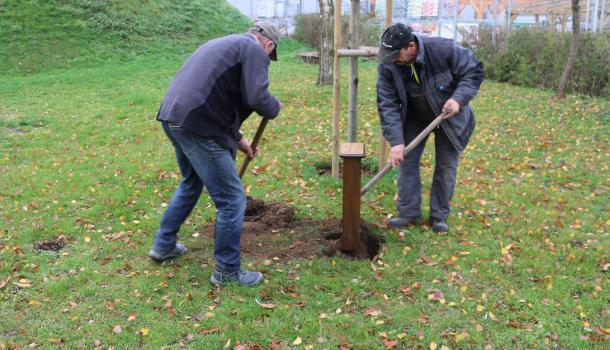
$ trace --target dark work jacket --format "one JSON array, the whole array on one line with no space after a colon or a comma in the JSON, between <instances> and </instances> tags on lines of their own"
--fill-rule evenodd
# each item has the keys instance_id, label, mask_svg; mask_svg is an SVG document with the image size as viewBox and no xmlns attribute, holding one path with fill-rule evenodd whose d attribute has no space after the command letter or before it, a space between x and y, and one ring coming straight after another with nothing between
<instances>
[{"instance_id":1,"label":"dark work jacket","mask_svg":"<svg viewBox=\"0 0 610 350\"><path fill-rule=\"evenodd\" d=\"M239 129L244 120L254 111L263 117L273 118L278 115L280 108L279 101L269 93L268 69L270 59L253 35L245 33L226 36L209 41L199 47L177 72L166 93L157 116L157 120L168 122L215 141L224 148L235 150L241 137Z\"/></svg>"},{"instance_id":2,"label":"dark work jacket","mask_svg":"<svg viewBox=\"0 0 610 350\"><path fill-rule=\"evenodd\" d=\"M471 51L456 44L453 40L441 38L416 37L419 49L416 60L420 67L419 76L426 99L435 115L439 115L445 102L451 97L461 105L460 113L446 120L442 121L440 125L457 151L462 152L466 146L475 126L474 114L469 104L478 91L484 77L483 64L476 59ZM405 143L403 132L407 116L407 96L405 83L400 67L394 63L380 63L378 67L377 92L377 103L383 134L386 139L393 146Z\"/></svg>"}]
</instances>

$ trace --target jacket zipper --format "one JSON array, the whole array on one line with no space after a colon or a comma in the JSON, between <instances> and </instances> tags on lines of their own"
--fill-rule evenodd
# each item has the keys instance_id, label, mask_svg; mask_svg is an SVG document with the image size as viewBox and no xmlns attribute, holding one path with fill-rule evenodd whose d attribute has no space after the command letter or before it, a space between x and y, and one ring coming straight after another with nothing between
<instances>
[{"instance_id":1,"label":"jacket zipper","mask_svg":"<svg viewBox=\"0 0 610 350\"><path fill-rule=\"evenodd\" d=\"M423 69L422 70L420 73L422 88L424 91L424 98L432 110L433 108L434 107L430 103L427 96L426 90L427 84L424 84L425 81L424 76L425 78L425 73ZM441 123L439 123L436 128L438 129L441 127ZM438 113L433 110L433 112L437 115L439 115L439 113Z\"/></svg>"}]
</instances>

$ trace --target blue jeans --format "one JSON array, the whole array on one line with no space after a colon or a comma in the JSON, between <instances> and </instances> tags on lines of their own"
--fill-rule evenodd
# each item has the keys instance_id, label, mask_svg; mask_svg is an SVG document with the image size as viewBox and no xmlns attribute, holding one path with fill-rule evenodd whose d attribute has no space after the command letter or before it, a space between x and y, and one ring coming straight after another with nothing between
<instances>
[{"instance_id":1,"label":"blue jeans","mask_svg":"<svg viewBox=\"0 0 610 350\"><path fill-rule=\"evenodd\" d=\"M434 129L435 139L435 165L430 196L430 217L446 220L450 212L450 203L456 183L456 175L460 154L451 143L441 127ZM421 156L425 147L426 138L408 154L400 165L397 178L399 198L396 204L399 217L409 218L414 217L421 217L421 196L422 188L419 168ZM404 131L406 145L414 139L431 122L413 117L407 119Z\"/></svg>"},{"instance_id":2,"label":"blue jeans","mask_svg":"<svg viewBox=\"0 0 610 350\"><path fill-rule=\"evenodd\" d=\"M175 148L177 162L183 178L174 195L162 219L153 247L157 251L162 252L171 250L175 247L178 231L195 206L201 194L203 187L206 187L217 209L216 220L216 234L214 252L216 267L219 271L231 272L240 268L240 238L246 203L246 198L243 186L235 168L235 153L220 146L212 140L203 138L194 133L173 125L163 122L163 129Z\"/></svg>"}]
</instances>

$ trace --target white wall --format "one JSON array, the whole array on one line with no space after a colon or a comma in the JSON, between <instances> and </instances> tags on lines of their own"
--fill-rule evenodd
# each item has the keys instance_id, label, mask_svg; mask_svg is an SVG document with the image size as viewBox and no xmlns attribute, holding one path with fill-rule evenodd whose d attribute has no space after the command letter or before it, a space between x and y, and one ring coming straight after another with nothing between
<instances>
[{"instance_id":1,"label":"white wall","mask_svg":"<svg viewBox=\"0 0 610 350\"><path fill-rule=\"evenodd\" d=\"M306 14L319 12L318 0L228 0L229 3L235 7L243 14L253 20L260 18L270 18L274 17L283 18L285 13L287 17L293 17L300 13Z\"/></svg>"},{"instance_id":2,"label":"white wall","mask_svg":"<svg viewBox=\"0 0 610 350\"><path fill-rule=\"evenodd\" d=\"M235 7L236 8L243 14L248 17L252 19L255 18L255 15L257 7L257 0L228 0L228 3Z\"/></svg>"}]
</instances>

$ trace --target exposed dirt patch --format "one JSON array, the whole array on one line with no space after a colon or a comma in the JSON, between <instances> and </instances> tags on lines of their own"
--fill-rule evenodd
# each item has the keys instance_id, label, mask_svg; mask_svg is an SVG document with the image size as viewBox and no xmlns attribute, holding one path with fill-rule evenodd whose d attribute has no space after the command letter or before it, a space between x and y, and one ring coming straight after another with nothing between
<instances>
[{"instance_id":1,"label":"exposed dirt patch","mask_svg":"<svg viewBox=\"0 0 610 350\"><path fill-rule=\"evenodd\" d=\"M341 220L294 220L294 210L286 204L275 202L266 203L256 199L249 199L247 206L242 230L241 245L242 254L258 258L288 260L294 258L304 258L339 255L339 256L363 259L371 259L377 254L384 240L372 232L370 226L361 219L360 225L361 229L361 247L355 252L346 253L340 250L340 239L342 232L342 225ZM203 227L202 237L214 238L214 223Z\"/></svg>"},{"instance_id":2,"label":"exposed dirt patch","mask_svg":"<svg viewBox=\"0 0 610 350\"><path fill-rule=\"evenodd\" d=\"M64 248L67 244L67 239L62 235L50 240L44 240L38 241L34 243L34 248L38 250L54 251L58 251Z\"/></svg>"},{"instance_id":3,"label":"exposed dirt patch","mask_svg":"<svg viewBox=\"0 0 610 350\"><path fill-rule=\"evenodd\" d=\"M13 128L5 127L5 131L6 129L9 134L19 135L23 135L27 134L27 131L19 129Z\"/></svg>"}]
</instances>

